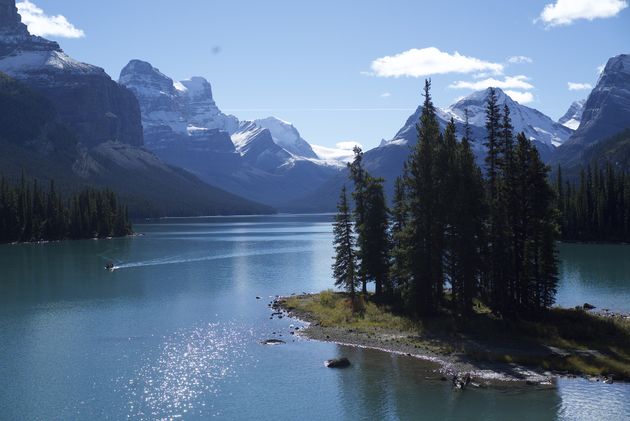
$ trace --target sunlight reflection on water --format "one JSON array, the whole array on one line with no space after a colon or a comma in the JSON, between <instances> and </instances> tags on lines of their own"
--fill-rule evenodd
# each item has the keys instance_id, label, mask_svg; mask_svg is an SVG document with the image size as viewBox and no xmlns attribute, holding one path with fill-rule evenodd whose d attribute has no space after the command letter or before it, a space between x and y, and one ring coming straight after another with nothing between
<instances>
[{"instance_id":1,"label":"sunlight reflection on water","mask_svg":"<svg viewBox=\"0 0 630 421\"><path fill-rule=\"evenodd\" d=\"M133 377L125 381L123 387L128 396L129 418L167 419L190 415L198 416L219 414L211 407L207 409L207 403L212 402L211 396L220 393L222 382L229 378L234 379L238 377L237 369L246 365L255 364L255 359L248 354L246 344L252 341L254 331L231 324L212 323L192 330L182 330L164 339L157 359L149 358Z\"/></svg>"}]
</instances>

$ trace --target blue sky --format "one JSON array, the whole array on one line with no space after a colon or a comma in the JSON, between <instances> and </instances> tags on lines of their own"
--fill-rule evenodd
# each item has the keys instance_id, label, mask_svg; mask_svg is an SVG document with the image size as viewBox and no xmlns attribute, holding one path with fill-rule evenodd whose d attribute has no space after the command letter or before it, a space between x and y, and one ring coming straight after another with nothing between
<instances>
[{"instance_id":1,"label":"blue sky","mask_svg":"<svg viewBox=\"0 0 630 421\"><path fill-rule=\"evenodd\" d=\"M345 141L356 141L369 148L377 145L382 138L391 138L421 101L420 92L424 77L431 74L435 104L445 107L492 80L502 83L517 98L557 120L574 100L587 97L589 90L570 90L568 83L596 85L597 70L610 56L630 52L630 9L626 0L559 0L415 1L393 0L384 1L212 0L110 0L106 1L64 0L30 0L32 24L60 42L65 51L77 59L99 65L117 80L121 68L132 58L145 59L176 80L198 75L206 77L212 84L218 107L245 120L272 115L292 122L309 142L329 146Z\"/></svg>"}]
</instances>

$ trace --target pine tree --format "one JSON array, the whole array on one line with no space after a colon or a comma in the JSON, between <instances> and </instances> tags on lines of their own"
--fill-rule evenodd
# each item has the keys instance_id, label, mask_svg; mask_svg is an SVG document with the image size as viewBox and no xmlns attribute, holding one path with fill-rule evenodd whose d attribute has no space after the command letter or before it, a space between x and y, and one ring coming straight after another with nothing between
<instances>
[{"instance_id":1,"label":"pine tree","mask_svg":"<svg viewBox=\"0 0 630 421\"><path fill-rule=\"evenodd\" d=\"M435 225L439 203L437 197L439 193L436 188L435 177L435 157L437 148L440 141L440 133L435 110L430 93L430 80L425 81L423 109L418 127L418 141L408 161L408 172L406 182L409 194L409 220L407 237L409 243L407 247L410 277L410 293L408 297L407 307L417 314L431 314L436 312L439 298L435 296L437 290L436 285L443 282L442 253L440 239L435 236Z\"/></svg>"},{"instance_id":2,"label":"pine tree","mask_svg":"<svg viewBox=\"0 0 630 421\"><path fill-rule=\"evenodd\" d=\"M409 292L409 280L410 276L409 272L408 251L407 225L408 215L408 200L405 187L404 176L396 178L394 189L393 204L391 215L391 240L390 259L391 263L390 270L390 277L394 293L394 299L398 304L402 302L404 297L408 296Z\"/></svg>"},{"instance_id":3,"label":"pine tree","mask_svg":"<svg viewBox=\"0 0 630 421\"><path fill-rule=\"evenodd\" d=\"M368 246L365 233L365 222L364 224L366 209L365 201L367 180L368 176L363 167L363 153L360 147L356 146L353 150L355 156L353 162L348 165L350 172L350 177L354 184L353 198L355 203L354 215L355 223L355 229L357 236L358 253L357 257L359 262L358 273L361 279L362 293L367 295L367 272L364 263L366 261L363 252Z\"/></svg>"},{"instance_id":4,"label":"pine tree","mask_svg":"<svg viewBox=\"0 0 630 421\"><path fill-rule=\"evenodd\" d=\"M353 303L355 298L357 283L356 256L351 215L347 198L347 192L344 185L341 193L337 209L338 211L335 220L333 232L334 234L335 260L333 266L333 270L336 286L344 288L350 295Z\"/></svg>"},{"instance_id":5,"label":"pine tree","mask_svg":"<svg viewBox=\"0 0 630 421\"><path fill-rule=\"evenodd\" d=\"M473 300L478 294L479 285L482 268L482 254L484 238L485 205L484 200L484 186L481 172L476 163L469 141L470 131L466 124L464 136L457 150L455 172L457 179L457 188L453 195L454 201L452 202L451 235L449 243L450 276L453 292L453 300L457 309L465 314L471 312Z\"/></svg>"},{"instance_id":6,"label":"pine tree","mask_svg":"<svg viewBox=\"0 0 630 421\"><path fill-rule=\"evenodd\" d=\"M363 234L365 237L365 242L361 251L362 261L362 274L375 282L375 295L377 300L382 300L384 292L391 296L391 289L388 281L389 269L389 230L388 211L383 186L384 179L374 179L367 175L365 190L365 212Z\"/></svg>"}]
</instances>

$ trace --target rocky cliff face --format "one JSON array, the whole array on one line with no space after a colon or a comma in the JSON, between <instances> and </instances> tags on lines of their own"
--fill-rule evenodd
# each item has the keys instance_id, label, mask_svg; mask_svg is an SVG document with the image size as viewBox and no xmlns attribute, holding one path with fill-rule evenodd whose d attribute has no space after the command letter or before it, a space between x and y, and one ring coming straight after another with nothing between
<instances>
[{"instance_id":1,"label":"rocky cliff face","mask_svg":"<svg viewBox=\"0 0 630 421\"><path fill-rule=\"evenodd\" d=\"M197 141L212 135L207 133L219 130L232 133L238 128L238 121L235 117L223 114L216 105L213 99L211 85L205 79L197 77L187 80L176 82L156 69L149 63L138 60L133 60L121 71L119 83L132 91L136 96L140 104L143 129L147 146L153 150L172 147L172 143L185 141L187 137L194 137Z\"/></svg>"},{"instance_id":2,"label":"rocky cliff face","mask_svg":"<svg viewBox=\"0 0 630 421\"><path fill-rule=\"evenodd\" d=\"M0 71L22 82L42 94L52 102L56 109L60 120L73 130L81 144L91 147L110 140L138 146L143 145L143 135L140 123L140 111L136 100L132 93L112 80L101 68L76 61L64 53L57 43L29 34L18 13L13 0L3 0L0 4Z\"/></svg>"},{"instance_id":3,"label":"rocky cliff face","mask_svg":"<svg viewBox=\"0 0 630 421\"><path fill-rule=\"evenodd\" d=\"M560 161L566 164L570 164L579 159L581 154L586 148L611 137L630 127L630 55L624 54L610 58L596 86L589 96L585 104L580 125L575 133L559 150Z\"/></svg>"}]
</instances>

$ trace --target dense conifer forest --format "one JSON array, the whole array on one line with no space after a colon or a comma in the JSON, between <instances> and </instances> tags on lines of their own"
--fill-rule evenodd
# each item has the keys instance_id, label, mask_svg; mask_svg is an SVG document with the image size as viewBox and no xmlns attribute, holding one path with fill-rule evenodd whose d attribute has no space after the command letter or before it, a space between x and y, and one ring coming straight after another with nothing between
<instances>
[{"instance_id":1,"label":"dense conifer forest","mask_svg":"<svg viewBox=\"0 0 630 421\"><path fill-rule=\"evenodd\" d=\"M430 81L425 82L423 113L417 125L418 140L405 166L404 174L397 180L392 209L387 210L382 180L372 178L362 165L362 151L355 149L355 160L350 166L351 179L354 184L354 210L351 215L346 192L342 191L334 233L337 253L334 266L337 285L343 287L354 297L358 288L366 291L368 282L374 282L375 300L393 305L406 314L414 316L435 315L445 306L462 315L473 312L474 303L484 302L496 313L508 317L529 316L549 307L554 303L557 284L557 258L556 243L560 235L554 190L548 181L549 169L542 161L535 146L522 134L514 135L508 108L500 109L494 90L488 99L485 144L488 151L484 172L476 164L471 148L470 129L459 142L453 120L441 133L430 93Z\"/></svg>"},{"instance_id":2,"label":"dense conifer forest","mask_svg":"<svg viewBox=\"0 0 630 421\"><path fill-rule=\"evenodd\" d=\"M605 162L603 169L595 163L594 167L589 166L581 170L578 182L564 181L561 167L556 170L555 189L557 194L562 236L562 240L567 241L602 242L630 242L630 177L624 169L617 169L609 162Z\"/></svg>"},{"instance_id":3,"label":"dense conifer forest","mask_svg":"<svg viewBox=\"0 0 630 421\"><path fill-rule=\"evenodd\" d=\"M124 236L132 233L132 227L129 220L126 207L119 203L116 195L109 190L86 189L65 200L57 190L52 180L47 188L41 187L36 179L29 183L24 179L16 186L9 184L5 177L0 177L0 243L47 241L70 239L103 238L107 237Z\"/></svg>"}]
</instances>

